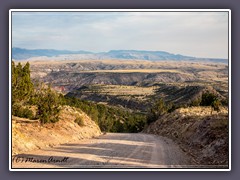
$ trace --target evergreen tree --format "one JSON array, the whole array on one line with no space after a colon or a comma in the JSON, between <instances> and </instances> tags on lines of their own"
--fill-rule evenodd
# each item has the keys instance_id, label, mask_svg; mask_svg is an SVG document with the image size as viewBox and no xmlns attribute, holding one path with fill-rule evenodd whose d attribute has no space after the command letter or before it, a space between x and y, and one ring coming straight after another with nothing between
<instances>
[{"instance_id":1,"label":"evergreen tree","mask_svg":"<svg viewBox=\"0 0 240 180\"><path fill-rule=\"evenodd\" d=\"M202 99L200 105L205 106L211 106L213 110L219 112L220 110L220 106L222 105L218 97L216 97L218 96L214 94L209 92L207 92L202 95Z\"/></svg>"},{"instance_id":2,"label":"evergreen tree","mask_svg":"<svg viewBox=\"0 0 240 180\"><path fill-rule=\"evenodd\" d=\"M156 121L157 119L168 111L168 107L167 106L163 100L162 98L161 98L157 100L149 111L148 114L147 121L149 125L152 122Z\"/></svg>"},{"instance_id":3,"label":"evergreen tree","mask_svg":"<svg viewBox=\"0 0 240 180\"><path fill-rule=\"evenodd\" d=\"M32 94L33 90L33 84L30 77L30 65L28 61L25 66L24 66L22 71L23 75L22 79L23 89L23 95L28 98L30 98L28 97Z\"/></svg>"},{"instance_id":4,"label":"evergreen tree","mask_svg":"<svg viewBox=\"0 0 240 180\"><path fill-rule=\"evenodd\" d=\"M57 122L59 119L59 110L60 112L59 106L59 102L58 95L54 92L51 89L49 85L47 88L42 85L36 94L37 108L37 116L40 120L42 124L52 122Z\"/></svg>"},{"instance_id":5,"label":"evergreen tree","mask_svg":"<svg viewBox=\"0 0 240 180\"><path fill-rule=\"evenodd\" d=\"M33 92L33 84L30 77L30 64L27 62L25 66L23 68L20 62L16 67L15 64L12 60L12 95L13 103L16 101L20 101L29 99L29 98Z\"/></svg>"},{"instance_id":6,"label":"evergreen tree","mask_svg":"<svg viewBox=\"0 0 240 180\"><path fill-rule=\"evenodd\" d=\"M212 104L216 99L217 101L217 96L214 94L209 92L205 92L207 93L202 94L201 102L200 105L203 106L212 106Z\"/></svg>"}]
</instances>

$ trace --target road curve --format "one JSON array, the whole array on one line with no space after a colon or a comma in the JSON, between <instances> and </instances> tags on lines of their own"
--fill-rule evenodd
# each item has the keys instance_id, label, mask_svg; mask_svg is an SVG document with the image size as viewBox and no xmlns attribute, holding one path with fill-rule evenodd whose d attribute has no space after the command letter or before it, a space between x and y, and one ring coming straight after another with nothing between
<instances>
[{"instance_id":1,"label":"road curve","mask_svg":"<svg viewBox=\"0 0 240 180\"><path fill-rule=\"evenodd\" d=\"M182 152L180 148L168 138L153 135L138 133L107 133L106 135L102 135L96 138L78 141L73 143L63 144L55 147L43 149L17 155L12 158L12 168L188 168L193 165L188 156Z\"/></svg>"}]
</instances>

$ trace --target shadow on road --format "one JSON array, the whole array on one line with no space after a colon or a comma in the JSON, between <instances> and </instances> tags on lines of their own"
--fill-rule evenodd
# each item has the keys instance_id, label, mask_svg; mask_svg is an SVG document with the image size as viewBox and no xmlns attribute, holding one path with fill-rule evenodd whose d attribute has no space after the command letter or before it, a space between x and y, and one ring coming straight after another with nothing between
<instances>
[{"instance_id":1,"label":"shadow on road","mask_svg":"<svg viewBox=\"0 0 240 180\"><path fill-rule=\"evenodd\" d=\"M153 157L153 151L156 145L156 139L152 136L144 134L109 134L100 136L100 137L83 142L63 144L56 147L37 151L33 153L26 154L22 154L15 156L15 160L13 157L13 168L163 168L176 167L177 163L173 161L168 164L160 164L166 162L163 157L160 160ZM159 152L155 152L155 154Z\"/></svg>"}]
</instances>

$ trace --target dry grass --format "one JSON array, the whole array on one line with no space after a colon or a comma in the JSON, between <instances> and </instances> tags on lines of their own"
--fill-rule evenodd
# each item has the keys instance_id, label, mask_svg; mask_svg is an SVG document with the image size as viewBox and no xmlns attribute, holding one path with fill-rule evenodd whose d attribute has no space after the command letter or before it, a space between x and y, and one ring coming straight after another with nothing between
<instances>
[{"instance_id":1,"label":"dry grass","mask_svg":"<svg viewBox=\"0 0 240 180\"><path fill-rule=\"evenodd\" d=\"M137 72L142 73L159 73L163 72L178 73L186 74L188 73L184 73L179 70L165 69L118 69L116 70L101 70L85 71L80 72L82 73L86 73L84 72L89 73L139 73Z\"/></svg>"},{"instance_id":2,"label":"dry grass","mask_svg":"<svg viewBox=\"0 0 240 180\"><path fill-rule=\"evenodd\" d=\"M206 107L198 106L200 107L195 107L183 108L177 109L176 112L177 113L181 114L183 116L202 116L200 117L215 115L222 113L220 114L226 114L228 113L228 109L226 107L222 107L220 108L220 112L214 111L213 110L211 107Z\"/></svg>"},{"instance_id":3,"label":"dry grass","mask_svg":"<svg viewBox=\"0 0 240 180\"><path fill-rule=\"evenodd\" d=\"M135 86L117 85L92 85L91 88L91 92L95 91L94 90L98 91L99 94L105 94L117 96L142 96L153 95L154 93L154 87L143 87Z\"/></svg>"},{"instance_id":4,"label":"dry grass","mask_svg":"<svg viewBox=\"0 0 240 180\"><path fill-rule=\"evenodd\" d=\"M104 60L70 60L66 61L62 60L56 60L40 61L42 60L31 61L31 64L42 65L58 64L77 63L99 63L117 65L124 65L122 64L131 65L141 64L146 65L156 65L166 67L166 66L171 67L192 67L204 69L217 69L227 66L224 64L217 63L197 62L182 61L178 62L169 60L167 61L157 61L137 60L116 60L106 59ZM22 63L26 63L28 61L21 61Z\"/></svg>"}]
</instances>

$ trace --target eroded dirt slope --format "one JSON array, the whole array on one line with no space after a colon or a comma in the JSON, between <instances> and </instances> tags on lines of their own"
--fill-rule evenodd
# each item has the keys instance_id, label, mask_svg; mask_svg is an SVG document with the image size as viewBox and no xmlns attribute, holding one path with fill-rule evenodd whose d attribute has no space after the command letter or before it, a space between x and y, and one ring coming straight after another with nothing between
<instances>
[{"instance_id":1,"label":"eroded dirt slope","mask_svg":"<svg viewBox=\"0 0 240 180\"><path fill-rule=\"evenodd\" d=\"M223 165L228 166L228 147L229 149L228 138L229 134L228 129L228 112L226 109L222 109L220 113L214 112L211 114L211 107L192 107L190 108L180 108L169 114L164 115L160 119L153 123L144 130L145 134L146 133L154 134L169 137L179 144L185 151L195 159L197 164L204 165Z\"/></svg>"},{"instance_id":2,"label":"eroded dirt slope","mask_svg":"<svg viewBox=\"0 0 240 180\"><path fill-rule=\"evenodd\" d=\"M101 132L99 128L94 121L93 121L84 113L79 110L78 111L74 108L68 106L64 106L60 112L60 119L58 122L54 123L41 125L39 121L35 121L16 117L12 116L12 154L18 154L24 152L26 152L37 149L54 146L63 143L72 142L77 140L99 136ZM74 122L77 116L83 117L84 125L80 126Z\"/></svg>"}]
</instances>

